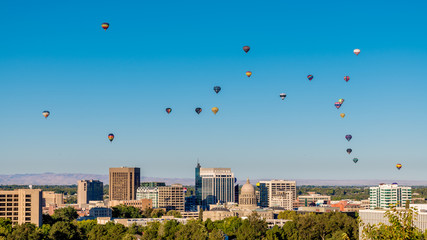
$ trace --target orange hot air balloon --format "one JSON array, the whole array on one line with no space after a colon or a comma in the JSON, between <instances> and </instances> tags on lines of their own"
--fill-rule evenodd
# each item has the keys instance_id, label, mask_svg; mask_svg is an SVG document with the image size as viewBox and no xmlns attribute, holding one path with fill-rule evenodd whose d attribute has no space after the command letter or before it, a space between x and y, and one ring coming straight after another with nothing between
<instances>
[{"instance_id":1,"label":"orange hot air balloon","mask_svg":"<svg viewBox=\"0 0 427 240\"><path fill-rule=\"evenodd\" d=\"M101 25L104 30L107 30L109 27L109 23L102 23L102 25Z\"/></svg>"},{"instance_id":2,"label":"orange hot air balloon","mask_svg":"<svg viewBox=\"0 0 427 240\"><path fill-rule=\"evenodd\" d=\"M114 134L110 133L108 136L108 138L110 141L111 143L114 139Z\"/></svg>"},{"instance_id":3,"label":"orange hot air balloon","mask_svg":"<svg viewBox=\"0 0 427 240\"><path fill-rule=\"evenodd\" d=\"M214 114L218 114L216 113L220 110L216 107L214 107L211 109Z\"/></svg>"},{"instance_id":4,"label":"orange hot air balloon","mask_svg":"<svg viewBox=\"0 0 427 240\"><path fill-rule=\"evenodd\" d=\"M48 111L43 111L42 113L45 118L47 118L50 114L50 112Z\"/></svg>"},{"instance_id":5,"label":"orange hot air balloon","mask_svg":"<svg viewBox=\"0 0 427 240\"><path fill-rule=\"evenodd\" d=\"M354 54L359 55L359 53L362 51L359 49L354 49Z\"/></svg>"},{"instance_id":6,"label":"orange hot air balloon","mask_svg":"<svg viewBox=\"0 0 427 240\"><path fill-rule=\"evenodd\" d=\"M342 113L339 115L343 118L346 116L344 115L346 114Z\"/></svg>"},{"instance_id":7,"label":"orange hot air balloon","mask_svg":"<svg viewBox=\"0 0 427 240\"><path fill-rule=\"evenodd\" d=\"M252 72L248 71L247 70L246 74L249 78L252 74Z\"/></svg>"}]
</instances>

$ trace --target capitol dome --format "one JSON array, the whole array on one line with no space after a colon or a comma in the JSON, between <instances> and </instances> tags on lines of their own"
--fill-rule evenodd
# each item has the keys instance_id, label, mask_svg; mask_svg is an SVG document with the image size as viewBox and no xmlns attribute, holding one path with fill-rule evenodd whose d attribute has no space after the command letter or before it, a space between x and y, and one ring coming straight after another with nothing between
<instances>
[{"instance_id":1,"label":"capitol dome","mask_svg":"<svg viewBox=\"0 0 427 240\"><path fill-rule=\"evenodd\" d=\"M252 184L251 185L249 179L247 179L247 183L242 186L241 191L239 198L239 205L246 208L254 208L258 205L257 204L255 189Z\"/></svg>"},{"instance_id":2,"label":"capitol dome","mask_svg":"<svg viewBox=\"0 0 427 240\"><path fill-rule=\"evenodd\" d=\"M255 189L252 184L251 185L249 179L247 179L247 182L242 186L241 190L241 194L251 194L255 195Z\"/></svg>"}]
</instances>

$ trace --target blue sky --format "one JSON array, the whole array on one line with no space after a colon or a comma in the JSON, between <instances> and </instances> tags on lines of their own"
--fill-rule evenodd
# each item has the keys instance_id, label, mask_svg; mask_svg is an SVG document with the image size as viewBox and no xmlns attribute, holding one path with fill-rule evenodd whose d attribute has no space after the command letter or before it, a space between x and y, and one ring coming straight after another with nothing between
<instances>
[{"instance_id":1,"label":"blue sky","mask_svg":"<svg viewBox=\"0 0 427 240\"><path fill-rule=\"evenodd\" d=\"M125 2L109 1L43 1L2 1L0 5L1 36L0 41L0 103L2 111L0 148L1 174L54 172L107 174L109 167L139 166L144 176L175 177L193 177L197 159L206 167L231 167L238 178L331 179L392 179L425 180L426 159L425 154L427 127L426 95L427 33L425 14L427 3L418 1L408 4L398 1L213 1L209 2L191 1L129 1ZM340 97L346 100L338 111L333 105ZM110 28L105 32L101 27L101 22L110 22ZM218 95L212 90L215 85L222 86L222 91ZM106 137L111 132L117 136L111 144ZM52 115L45 120L41 113L48 109ZM194 107L203 107L203 112L198 116L194 111ZM248 44L252 49L246 55L241 49ZM288 93L284 102L278 97L281 92ZM400 172L395 169L396 162L404 165ZM220 108L216 116L209 110L213 107ZM355 48L361 48L360 56L352 54ZM348 143L344 137L352 133L353 139ZM174 109L169 116L165 111L166 106ZM311 83L306 77L309 73L315 75ZM250 79L244 75L249 69L253 74ZM345 150L350 147L354 152L349 156ZM342 78L347 75L351 78L347 84ZM352 163L352 157L360 158L357 164ZM348 114L343 120L340 113Z\"/></svg>"}]
</instances>

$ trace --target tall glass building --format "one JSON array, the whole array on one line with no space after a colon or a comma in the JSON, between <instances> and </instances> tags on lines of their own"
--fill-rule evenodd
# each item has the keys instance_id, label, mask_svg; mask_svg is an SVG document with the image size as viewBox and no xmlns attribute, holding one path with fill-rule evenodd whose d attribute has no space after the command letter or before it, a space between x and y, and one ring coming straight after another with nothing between
<instances>
[{"instance_id":1,"label":"tall glass building","mask_svg":"<svg viewBox=\"0 0 427 240\"><path fill-rule=\"evenodd\" d=\"M145 199L151 199L152 201L152 207L154 208L158 208L159 196L159 191L157 187L140 187L137 189L136 200Z\"/></svg>"},{"instance_id":2,"label":"tall glass building","mask_svg":"<svg viewBox=\"0 0 427 240\"><path fill-rule=\"evenodd\" d=\"M381 184L377 187L370 187L370 209L388 209L391 205L395 205L398 207L405 206L406 202L412 200L411 187L400 187L396 182L392 184Z\"/></svg>"},{"instance_id":3,"label":"tall glass building","mask_svg":"<svg viewBox=\"0 0 427 240\"><path fill-rule=\"evenodd\" d=\"M235 181L234 174L232 173L230 168L199 168L199 182L201 179L201 204L203 209L208 209L210 204L222 203L233 202L235 201L235 189L234 185ZM196 183L197 181L197 174L196 176Z\"/></svg>"},{"instance_id":4,"label":"tall glass building","mask_svg":"<svg viewBox=\"0 0 427 240\"><path fill-rule=\"evenodd\" d=\"M198 162L195 169L195 191L196 201L196 205L201 205L202 197L202 179L200 175L200 172L201 166Z\"/></svg>"}]
</instances>

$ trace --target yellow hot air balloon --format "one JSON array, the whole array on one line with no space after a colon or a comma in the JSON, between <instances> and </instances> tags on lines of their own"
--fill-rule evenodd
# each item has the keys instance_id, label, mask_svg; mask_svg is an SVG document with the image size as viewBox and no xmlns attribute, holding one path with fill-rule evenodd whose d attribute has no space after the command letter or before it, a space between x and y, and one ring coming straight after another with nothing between
<instances>
[{"instance_id":1,"label":"yellow hot air balloon","mask_svg":"<svg viewBox=\"0 0 427 240\"><path fill-rule=\"evenodd\" d=\"M215 114L220 110L216 107L214 107L211 109L214 114Z\"/></svg>"},{"instance_id":2,"label":"yellow hot air balloon","mask_svg":"<svg viewBox=\"0 0 427 240\"><path fill-rule=\"evenodd\" d=\"M346 114L342 113L339 115L343 118L346 116L344 115Z\"/></svg>"},{"instance_id":3,"label":"yellow hot air balloon","mask_svg":"<svg viewBox=\"0 0 427 240\"><path fill-rule=\"evenodd\" d=\"M248 71L247 70L246 74L249 78L252 74L252 72Z\"/></svg>"}]
</instances>

